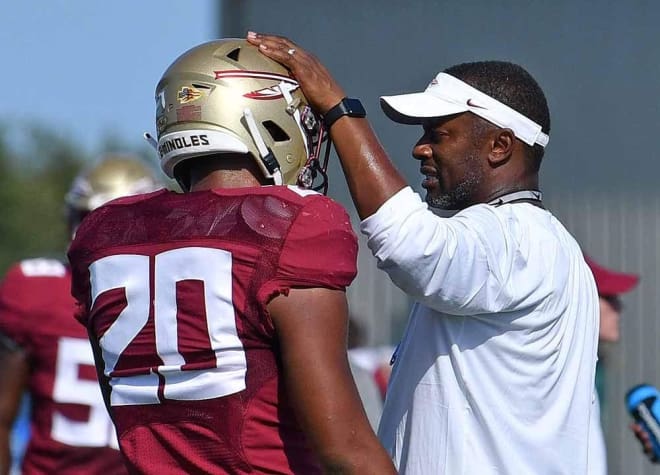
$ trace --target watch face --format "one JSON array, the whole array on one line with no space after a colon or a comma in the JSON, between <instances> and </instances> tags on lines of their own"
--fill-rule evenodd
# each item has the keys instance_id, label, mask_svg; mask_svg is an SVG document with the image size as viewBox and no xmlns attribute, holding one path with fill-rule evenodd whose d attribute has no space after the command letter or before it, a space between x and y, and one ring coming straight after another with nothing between
<instances>
[{"instance_id":1,"label":"watch face","mask_svg":"<svg viewBox=\"0 0 660 475\"><path fill-rule=\"evenodd\" d=\"M329 129L336 120L343 116L362 118L366 117L366 112L360 101L357 99L349 98L345 98L325 113L323 118L326 128Z\"/></svg>"},{"instance_id":2,"label":"watch face","mask_svg":"<svg viewBox=\"0 0 660 475\"><path fill-rule=\"evenodd\" d=\"M347 107L348 111L348 115L352 117L366 117L366 112L360 101L358 99L350 98L346 98L344 102Z\"/></svg>"}]
</instances>

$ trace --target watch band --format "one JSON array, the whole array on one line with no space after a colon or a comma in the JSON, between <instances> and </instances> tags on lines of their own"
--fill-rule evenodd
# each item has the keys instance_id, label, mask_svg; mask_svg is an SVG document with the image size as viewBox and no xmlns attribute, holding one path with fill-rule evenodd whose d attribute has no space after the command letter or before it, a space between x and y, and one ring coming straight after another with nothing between
<instances>
[{"instance_id":1,"label":"watch band","mask_svg":"<svg viewBox=\"0 0 660 475\"><path fill-rule=\"evenodd\" d=\"M361 118L366 117L366 112L360 101L357 99L345 97L336 105L327 111L323 117L325 127L329 130L333 123L340 118L346 115L350 117L356 117Z\"/></svg>"}]
</instances>

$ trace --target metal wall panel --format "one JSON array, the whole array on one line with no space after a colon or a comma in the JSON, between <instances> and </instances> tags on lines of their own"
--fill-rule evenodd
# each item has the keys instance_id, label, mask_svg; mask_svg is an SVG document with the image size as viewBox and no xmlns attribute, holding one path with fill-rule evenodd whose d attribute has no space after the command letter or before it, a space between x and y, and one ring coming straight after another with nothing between
<instances>
[{"instance_id":1,"label":"metal wall panel","mask_svg":"<svg viewBox=\"0 0 660 475\"><path fill-rule=\"evenodd\" d=\"M659 468L649 463L641 454L641 449L628 428L630 420L624 405L625 392L634 385L643 382L660 386L660 357L658 311L660 300L657 289L660 265L660 193L647 191L614 190L608 193L563 192L547 197L548 206L580 242L585 252L607 267L641 275L640 285L631 292L623 296L624 309L621 321L621 340L617 345L602 345L602 360L605 370L605 398L603 408L604 431L608 448L609 474L649 474L658 473Z\"/></svg>"}]
</instances>

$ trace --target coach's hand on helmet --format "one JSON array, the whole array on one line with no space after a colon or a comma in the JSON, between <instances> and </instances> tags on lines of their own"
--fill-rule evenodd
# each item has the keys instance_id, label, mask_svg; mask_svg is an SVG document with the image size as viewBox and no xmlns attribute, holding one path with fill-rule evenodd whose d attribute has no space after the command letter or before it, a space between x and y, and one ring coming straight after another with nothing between
<instances>
[{"instance_id":1,"label":"coach's hand on helmet","mask_svg":"<svg viewBox=\"0 0 660 475\"><path fill-rule=\"evenodd\" d=\"M290 70L294 77L299 83L303 93L315 111L322 115L342 100L346 95L341 87L314 55L302 49L287 38L278 36L261 34L249 31L247 35L247 41L258 47L263 54L278 62Z\"/></svg>"}]
</instances>

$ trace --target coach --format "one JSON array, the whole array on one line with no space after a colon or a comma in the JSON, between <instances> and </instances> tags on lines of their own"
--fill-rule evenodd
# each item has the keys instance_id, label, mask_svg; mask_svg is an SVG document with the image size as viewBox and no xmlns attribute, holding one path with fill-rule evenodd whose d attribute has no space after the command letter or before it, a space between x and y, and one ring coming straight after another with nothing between
<instances>
[{"instance_id":1,"label":"coach","mask_svg":"<svg viewBox=\"0 0 660 475\"><path fill-rule=\"evenodd\" d=\"M543 205L538 174L551 126L545 94L528 72L516 64L494 61L459 64L439 73L423 92L381 98L381 105L390 120L423 127L422 136L413 148L413 157L419 161L426 195L426 203L406 185L374 135L358 100L345 98L345 93L319 61L286 38L249 33L248 39L291 70L312 105L323 115L341 162L370 247L380 265L397 285L416 300L398 351L378 435L402 474L588 474L589 425L592 406L598 330L598 300L594 280L576 241ZM460 210L452 218L439 218L428 207Z\"/></svg>"}]
</instances>

